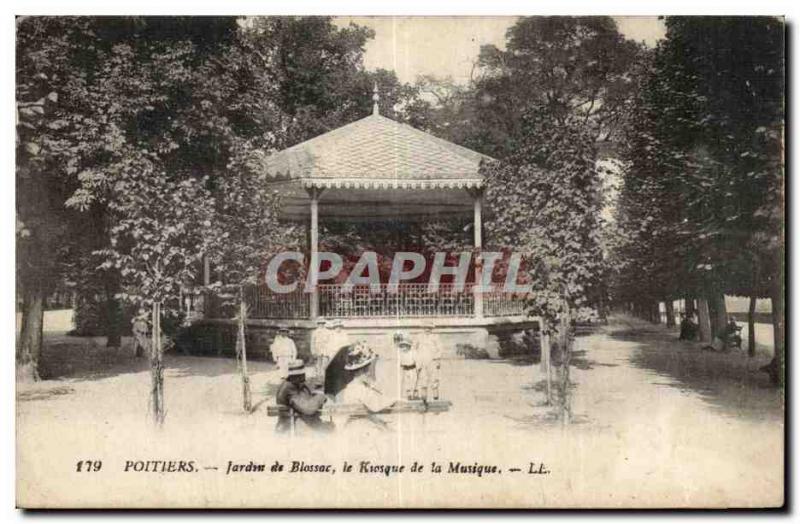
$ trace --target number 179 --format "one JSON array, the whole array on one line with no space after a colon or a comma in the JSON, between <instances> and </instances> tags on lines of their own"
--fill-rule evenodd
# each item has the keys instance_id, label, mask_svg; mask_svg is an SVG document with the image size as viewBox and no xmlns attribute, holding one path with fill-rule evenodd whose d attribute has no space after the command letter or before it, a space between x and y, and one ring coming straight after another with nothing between
<instances>
[{"instance_id":1,"label":"number 179","mask_svg":"<svg viewBox=\"0 0 800 524\"><path fill-rule=\"evenodd\" d=\"M102 466L102 461L98 460L95 461L89 460L85 461L81 461L77 462L76 472L80 472L84 471L87 472L97 472L101 470Z\"/></svg>"}]
</instances>

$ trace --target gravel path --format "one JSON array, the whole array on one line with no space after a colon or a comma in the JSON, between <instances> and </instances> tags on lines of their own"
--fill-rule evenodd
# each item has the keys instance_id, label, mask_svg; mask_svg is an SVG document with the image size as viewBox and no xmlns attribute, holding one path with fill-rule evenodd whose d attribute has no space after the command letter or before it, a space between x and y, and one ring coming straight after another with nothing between
<instances>
[{"instance_id":1,"label":"gravel path","mask_svg":"<svg viewBox=\"0 0 800 524\"><path fill-rule=\"evenodd\" d=\"M380 434L345 428L323 437L286 439L274 435L274 420L265 416L264 405L273 401L278 379L272 363L250 362L257 412L249 416L241 413L239 380L233 360L172 355L167 356L166 387L167 422L161 430L151 428L147 419L148 363L124 353L107 354L101 343L66 349L70 337L53 337L50 351L84 353L82 359L62 357L65 369L53 371L59 379L18 386L17 429L21 500L56 506L79 499L86 506L132 505L260 507L265 506L396 506L655 507L750 506L781 505L783 485L783 408L781 396L756 369L771 358L764 353L752 360L739 353L723 355L699 351L699 344L679 343L671 330L630 319L614 318L609 325L577 338L571 375L572 424L562 426L554 409L543 404L540 367L529 360L449 360L443 365L442 395L454 403L450 413L390 417L392 431ZM303 461L307 464L327 463L342 469L344 460L357 465L360 460L382 465L425 464L419 474L337 474L325 478L316 473L223 474L229 460L240 464ZM200 470L192 475L123 473L126 460L194 460ZM466 466L498 467L499 474L447 473L451 462ZM76 461L103 459L104 471L93 476L75 472ZM545 464L548 475L530 475L531 464ZM444 474L430 473L432 461L444 466Z\"/></svg>"}]
</instances>

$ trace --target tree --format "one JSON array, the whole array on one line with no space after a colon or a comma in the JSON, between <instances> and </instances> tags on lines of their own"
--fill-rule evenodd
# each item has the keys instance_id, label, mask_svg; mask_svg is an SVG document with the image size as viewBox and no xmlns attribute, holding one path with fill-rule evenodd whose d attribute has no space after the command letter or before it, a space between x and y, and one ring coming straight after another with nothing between
<instances>
[{"instance_id":1,"label":"tree","mask_svg":"<svg viewBox=\"0 0 800 524\"><path fill-rule=\"evenodd\" d=\"M251 30L238 35L225 54L204 66L201 75L209 80L199 84L193 93L197 106L205 109L204 115L195 113L194 117L205 122L200 138L207 156L210 152L217 160L208 172L213 178L214 214L206 258L221 278L208 290L224 298L223 306L234 306L234 315L238 323L236 346L237 363L242 379L243 409L249 413L252 407L246 352L247 300L249 288L258 283L260 271L274 249L280 233L277 217L278 195L269 188L269 181L258 165L264 154L271 152L286 138L281 124L286 115L275 103L279 93L279 85L274 76L274 64L269 60L276 54L260 47L266 41Z\"/></svg>"},{"instance_id":2,"label":"tree","mask_svg":"<svg viewBox=\"0 0 800 524\"><path fill-rule=\"evenodd\" d=\"M579 120L565 120L565 127L551 127L542 113L526 115L523 125L528 140L525 146L504 161L487 165L483 170L489 182L486 192L486 202L495 213L487 222L488 237L501 249L511 247L524 252L534 289L534 301L530 306L533 314L542 316L549 328L554 328L564 312L565 302L572 308L594 305L599 300L598 283L603 271L599 218L601 202L599 173L595 165L596 152L593 137L585 131Z\"/></svg>"},{"instance_id":3,"label":"tree","mask_svg":"<svg viewBox=\"0 0 800 524\"><path fill-rule=\"evenodd\" d=\"M151 396L151 412L157 425L163 423L165 412L163 390L163 351L161 325L164 306L180 310L179 296L186 283L194 280L203 254L209 251L212 237L213 201L204 186L205 180L198 181L191 179L175 181L148 158L131 151L128 166L114 173L112 193L109 204L117 219L111 230L110 247L100 253L107 258L102 267L118 269L124 280L121 298L140 307L150 307L152 318L151 370L152 379Z\"/></svg>"},{"instance_id":4,"label":"tree","mask_svg":"<svg viewBox=\"0 0 800 524\"><path fill-rule=\"evenodd\" d=\"M706 160L693 174L707 185L696 202L694 216L699 217L700 234L711 240L710 258L718 269L721 286L725 292L768 297L772 299L776 363L780 370L784 348L783 214L784 26L778 18L764 17L746 20L738 17L713 18L675 17L667 19L668 50L683 57L686 69L697 79L690 92L698 98L700 120L693 125Z\"/></svg>"},{"instance_id":5,"label":"tree","mask_svg":"<svg viewBox=\"0 0 800 524\"><path fill-rule=\"evenodd\" d=\"M195 79L186 74L236 29L235 18L145 17L22 17L18 18L17 59L18 145L17 165L18 255L18 273L23 296L23 334L20 338L19 360L35 373L41 345L42 302L51 284L66 274L89 275L99 262L90 253L108 245L110 222L104 197L102 184L93 182L93 178L127 160L120 153L126 143L160 155L166 162L170 151L172 167L185 167L177 173L191 172L190 150L178 147L191 134L174 124L176 115L185 105L185 96ZM104 317L112 319L118 311L115 296L120 275L111 270L98 273L92 285L77 291L104 288L108 312ZM119 339L118 322L107 322L111 346ZM92 239L86 239L86 230L93 232Z\"/></svg>"},{"instance_id":6,"label":"tree","mask_svg":"<svg viewBox=\"0 0 800 524\"><path fill-rule=\"evenodd\" d=\"M246 337L248 291L258 292L252 287L263 282L262 269L279 244L280 232L277 216L278 194L268 189L269 181L263 173L243 159L231 163L228 176L220 180L217 192L217 204L213 222L216 230L215 236L217 240L209 254L209 258L224 280L215 284L216 289L228 302L235 305L237 325L236 353L242 378L243 408L248 414L252 408L251 396L247 368Z\"/></svg>"},{"instance_id":7,"label":"tree","mask_svg":"<svg viewBox=\"0 0 800 524\"><path fill-rule=\"evenodd\" d=\"M627 281L628 289L652 289L654 281L668 285L657 293L695 295L711 304L717 331L725 321L724 293L772 297L775 314L776 359L782 354L783 250L783 193L782 140L783 118L783 26L779 20L769 18L669 17L666 38L655 51L653 64L639 90L638 110L630 113L630 164L625 176L629 199L622 201L621 212L631 215L632 221L649 219L668 241L660 243L657 235L638 238L649 254L630 252L622 256L629 266L648 268L648 261L659 257L673 262Z\"/></svg>"},{"instance_id":8,"label":"tree","mask_svg":"<svg viewBox=\"0 0 800 524\"><path fill-rule=\"evenodd\" d=\"M521 19L508 30L506 51L492 46L483 46L479 59L479 75L475 83L474 101L477 118L481 125L472 141L484 145L479 150L498 158L515 150L517 143L526 140L519 116L531 107L543 109L549 114L553 125L579 118L597 141L613 140L620 116L620 108L630 96L632 84L627 72L640 50L640 46L623 38L611 17L530 17Z\"/></svg>"},{"instance_id":9,"label":"tree","mask_svg":"<svg viewBox=\"0 0 800 524\"><path fill-rule=\"evenodd\" d=\"M596 165L596 151L593 137L587 132L579 119L565 119L560 126L550 125L549 114L543 111L526 113L521 126L527 139L524 145L504 160L482 166L482 171L488 182L485 196L488 206L493 212L486 226L491 243L487 247L501 250L511 248L522 253L532 291L527 308L529 314L540 317L542 321L542 362L545 368L548 403L551 397L550 360L550 335L555 332L560 358L560 405L564 422L570 417L569 396L570 325L574 310L584 307L598 307L602 302L604 268L600 234L601 183Z\"/></svg>"},{"instance_id":10,"label":"tree","mask_svg":"<svg viewBox=\"0 0 800 524\"><path fill-rule=\"evenodd\" d=\"M682 190L681 169L683 156L672 144L673 136L663 128L658 127L665 97L657 83L659 77L654 53L642 53L631 74L635 86L634 95L624 107L619 151L621 162L621 181L619 193L614 206L615 212L613 230L609 232L614 300L619 303L637 303L637 309L649 311L659 301L670 303L677 298L696 293L696 275L697 255L692 249L691 232L684 221L689 194Z\"/></svg>"},{"instance_id":11,"label":"tree","mask_svg":"<svg viewBox=\"0 0 800 524\"><path fill-rule=\"evenodd\" d=\"M282 113L281 119L274 128L276 139L275 148L283 149L371 114L373 85L377 83L380 93L380 111L382 115L419 125L413 118L421 112L419 94L417 88L399 82L394 72L380 69L374 72L365 71L363 67L363 55L366 42L375 35L371 29L353 24L344 28L338 28L330 17L253 17L246 20L243 31L248 56L258 59L258 65L273 83L270 93L271 101Z\"/></svg>"},{"instance_id":12,"label":"tree","mask_svg":"<svg viewBox=\"0 0 800 524\"><path fill-rule=\"evenodd\" d=\"M126 18L90 19L89 36L98 38L82 58L81 74L72 77L63 89L81 96L72 96L64 107L65 124L60 137L72 153L65 163L67 172L79 183L64 205L82 212L102 208L106 222L107 244L93 252L103 257L102 269L119 273L121 290L118 297L128 302L151 309L153 326L151 410L157 424L164 419L161 327L164 315L179 311L180 288L193 280L203 253L207 252L213 207L208 188L213 182L204 174L215 167L213 152L200 138L207 122L195 116L206 108L189 95L203 82L203 66L224 50L237 26L233 18L207 18L195 22L179 18Z\"/></svg>"},{"instance_id":13,"label":"tree","mask_svg":"<svg viewBox=\"0 0 800 524\"><path fill-rule=\"evenodd\" d=\"M16 353L18 379L23 380L38 380L42 338L44 301L57 280L61 269L59 261L66 243L69 215L62 205L72 188L62 171L66 149L57 136L64 123L58 111L63 99L61 84L71 73L71 58L78 48L80 35L86 26L67 19L46 19L23 17L17 19L16 90L16 200L17 278L22 297L22 326Z\"/></svg>"}]
</instances>

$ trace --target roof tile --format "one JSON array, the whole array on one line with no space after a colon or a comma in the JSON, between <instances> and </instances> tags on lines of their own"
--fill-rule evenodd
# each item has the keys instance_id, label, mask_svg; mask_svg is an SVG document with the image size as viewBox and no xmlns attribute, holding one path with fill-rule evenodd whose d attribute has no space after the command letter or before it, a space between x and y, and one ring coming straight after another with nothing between
<instances>
[{"instance_id":1,"label":"roof tile","mask_svg":"<svg viewBox=\"0 0 800 524\"><path fill-rule=\"evenodd\" d=\"M478 171L481 160L491 158L380 115L372 115L266 157L264 164L265 168L270 176L277 178L349 178L420 180L481 178Z\"/></svg>"}]
</instances>

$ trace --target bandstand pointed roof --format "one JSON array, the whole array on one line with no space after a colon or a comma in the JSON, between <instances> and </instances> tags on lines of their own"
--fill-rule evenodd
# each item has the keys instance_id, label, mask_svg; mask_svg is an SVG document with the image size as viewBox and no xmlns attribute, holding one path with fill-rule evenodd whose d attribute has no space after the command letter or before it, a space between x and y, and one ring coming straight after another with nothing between
<instances>
[{"instance_id":1,"label":"bandstand pointed roof","mask_svg":"<svg viewBox=\"0 0 800 524\"><path fill-rule=\"evenodd\" d=\"M346 219L417 218L439 216L468 215L472 210L472 199L469 192L483 187L483 179L479 172L481 162L489 157L380 115L376 108L371 115L271 155L264 160L264 168L284 195L282 214L288 218L308 218L309 190L322 190L319 202L320 215Z\"/></svg>"},{"instance_id":2,"label":"bandstand pointed roof","mask_svg":"<svg viewBox=\"0 0 800 524\"><path fill-rule=\"evenodd\" d=\"M480 161L489 157L377 114L373 114L272 155L265 160L265 167L269 175L276 178L302 180L305 187L338 188L386 188L390 187L409 188L479 188L483 181L479 173Z\"/></svg>"}]
</instances>

